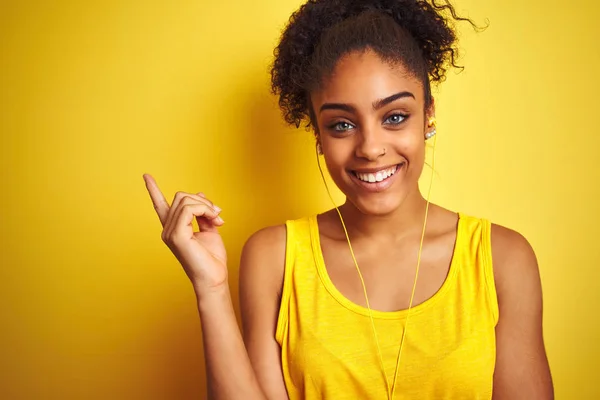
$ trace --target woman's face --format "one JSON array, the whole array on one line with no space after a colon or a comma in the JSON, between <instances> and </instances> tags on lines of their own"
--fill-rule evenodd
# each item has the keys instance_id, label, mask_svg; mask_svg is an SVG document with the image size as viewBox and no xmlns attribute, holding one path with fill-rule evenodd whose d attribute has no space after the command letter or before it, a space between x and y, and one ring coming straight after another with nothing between
<instances>
[{"instance_id":1,"label":"woman's face","mask_svg":"<svg viewBox=\"0 0 600 400\"><path fill-rule=\"evenodd\" d=\"M420 195L418 191L418 180L423 169L425 152L425 135L428 118L433 116L433 107L425 114L423 85L400 65L392 66L372 51L350 53L339 61L330 77L325 81L319 90L310 94L324 157L331 177L350 202L365 214L382 215L393 212L408 198Z\"/></svg>"}]
</instances>

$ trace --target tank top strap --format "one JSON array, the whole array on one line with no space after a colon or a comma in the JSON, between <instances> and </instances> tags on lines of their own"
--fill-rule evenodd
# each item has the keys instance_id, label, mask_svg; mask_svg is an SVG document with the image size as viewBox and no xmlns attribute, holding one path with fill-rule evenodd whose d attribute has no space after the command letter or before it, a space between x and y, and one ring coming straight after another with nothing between
<instances>
[{"instance_id":1,"label":"tank top strap","mask_svg":"<svg viewBox=\"0 0 600 400\"><path fill-rule=\"evenodd\" d=\"M311 219L316 217L307 217L299 219L286 221L286 245L284 271L284 276L279 313L277 327L275 337L278 342L282 340L288 325L289 317L290 296L294 290L294 276L298 268L304 268L308 265L313 265L313 259L311 241Z\"/></svg>"},{"instance_id":2,"label":"tank top strap","mask_svg":"<svg viewBox=\"0 0 600 400\"><path fill-rule=\"evenodd\" d=\"M458 280L459 279L466 293L483 294L483 300L487 304L488 310L491 314L494 325L497 323L499 315L493 268L491 246L491 224L489 220L474 217L459 213L462 222L461 227L457 233L461 237L457 239L457 243L461 244L462 249L456 249L461 258L461 267Z\"/></svg>"}]
</instances>

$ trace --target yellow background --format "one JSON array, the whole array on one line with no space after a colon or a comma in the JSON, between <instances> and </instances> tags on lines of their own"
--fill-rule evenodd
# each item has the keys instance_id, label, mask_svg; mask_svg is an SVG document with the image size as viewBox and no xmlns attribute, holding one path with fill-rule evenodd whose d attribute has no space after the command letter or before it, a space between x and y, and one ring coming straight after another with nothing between
<instances>
[{"instance_id":1,"label":"yellow background","mask_svg":"<svg viewBox=\"0 0 600 400\"><path fill-rule=\"evenodd\" d=\"M191 399L203 397L205 383L200 331L192 289L172 255L160 240L159 224L143 187L142 172L152 172L170 198L176 190L205 191L222 209L226 225L222 230L229 251L232 287L236 288L239 253L246 236L260 227L326 209L329 205L316 168L311 133L285 127L269 88L268 66L279 32L299 0L218 1L89 1L24 2L3 1L0 6L0 163L1 167L0 338L0 399ZM600 62L598 3L594 1L459 0L458 9L482 24L487 17L491 27L477 35L466 24L461 27L464 74L451 73L437 94L439 134L433 199L446 207L484 217L519 230L529 238L538 255L544 287L546 341L558 399L600 399L597 377L600 261L598 196L600 187L598 109Z\"/></svg>"}]
</instances>

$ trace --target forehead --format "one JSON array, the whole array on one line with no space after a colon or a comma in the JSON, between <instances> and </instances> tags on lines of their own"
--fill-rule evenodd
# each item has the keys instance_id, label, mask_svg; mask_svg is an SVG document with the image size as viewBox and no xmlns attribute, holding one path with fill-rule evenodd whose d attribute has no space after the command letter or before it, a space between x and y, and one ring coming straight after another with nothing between
<instances>
[{"instance_id":1,"label":"forehead","mask_svg":"<svg viewBox=\"0 0 600 400\"><path fill-rule=\"evenodd\" d=\"M357 105L361 103L370 104L375 100L384 98L398 92L407 91L413 93L418 103L424 101L423 84L400 63L392 63L385 61L376 53L370 50L362 52L354 52L344 56L337 63L331 74L325 78L319 88L310 93L312 103L317 109L320 104L329 102L342 103L352 103Z\"/></svg>"}]
</instances>

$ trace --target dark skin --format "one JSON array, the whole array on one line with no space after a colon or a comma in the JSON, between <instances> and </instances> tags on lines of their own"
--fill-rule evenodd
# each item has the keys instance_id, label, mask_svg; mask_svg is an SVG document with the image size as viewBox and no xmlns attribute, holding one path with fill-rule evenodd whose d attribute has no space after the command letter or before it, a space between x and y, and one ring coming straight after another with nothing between
<instances>
[{"instance_id":1,"label":"dark skin","mask_svg":"<svg viewBox=\"0 0 600 400\"><path fill-rule=\"evenodd\" d=\"M422 84L400 66L387 65L372 51L350 54L339 62L333 75L311 97L324 158L330 175L348 199L341 209L367 289L372 310L393 311L408 308L424 219L426 201L418 189L417 182L424 165L425 133L431 129L427 121L434 116L434 106L426 110ZM538 267L532 248L519 233L493 224L492 231L492 250L500 316L497 328L497 358L494 379L494 399L553 399L553 388L542 336L542 297ZM265 391L272 398L284 398L285 392L281 374L280 350L274 338L283 274L285 227L279 226L260 231L251 238L244 249L240 286L245 338L250 357ZM457 214L431 203L428 217L420 270L413 306L422 303L437 292L446 278L456 237ZM328 272L334 284L343 295L356 304L367 306L336 210L331 210L318 217L322 248ZM391 187L382 192L372 193L359 189L351 171L402 164L399 175ZM413 96L404 96L376 109L372 104L401 92L409 92ZM273 296L262 297L265 281ZM271 263L265 261L265 254L270 254Z\"/></svg>"},{"instance_id":2,"label":"dark skin","mask_svg":"<svg viewBox=\"0 0 600 400\"><path fill-rule=\"evenodd\" d=\"M425 109L424 86L400 65L389 65L371 51L350 54L338 62L333 73L311 97L326 165L334 181L348 198L341 208L366 285L372 310L385 311L407 309L410 297L427 203L419 191L418 182L424 164L426 132L432 129L429 119L434 116L434 106ZM163 227L163 239L182 265L193 285L201 318L210 398L288 399L281 368L281 350L275 338L284 271L286 232L283 225L263 229L252 236L244 247L240 268L240 298L243 327L243 342L238 329L227 282L226 251L217 229L223 222L219 217L220 209L202 194L178 193L172 203L168 204L151 176L145 176L146 184ZM494 377L493 400L553 399L553 388L542 336L542 293L537 262L530 244L517 232L495 225L492 229L492 251L500 317L496 330L497 357ZM446 278L456 238L457 214L431 204L428 217L414 307L436 294ZM335 209L318 216L322 248L328 272L335 286L350 300L362 306L367 304ZM394 167L395 174L377 190L365 190L356 174L367 174ZM192 221L195 217L201 232L193 232Z\"/></svg>"},{"instance_id":3,"label":"dark skin","mask_svg":"<svg viewBox=\"0 0 600 400\"><path fill-rule=\"evenodd\" d=\"M418 190L417 181L423 169L425 153L424 133L431 129L429 119L434 117L434 107L424 110L423 86L400 66L391 67L383 64L373 52L344 57L337 65L334 76L325 81L324 89L311 95L317 116L319 136L328 170L336 184L347 197L346 203L340 208L346 222L358 262L366 282L372 309L384 311L394 311L408 308L427 202ZM426 243L422 255L422 273L418 280L414 305L421 303L432 296L442 285L448 272L456 233L457 215L436 206L430 206ZM357 304L366 306L362 287L353 270L355 266L347 248L346 239L336 211L332 210L319 217L325 261L332 280L341 293ZM395 181L385 190L375 192L364 190L356 180L355 173L381 169L394 165L400 166L394 177Z\"/></svg>"}]
</instances>

